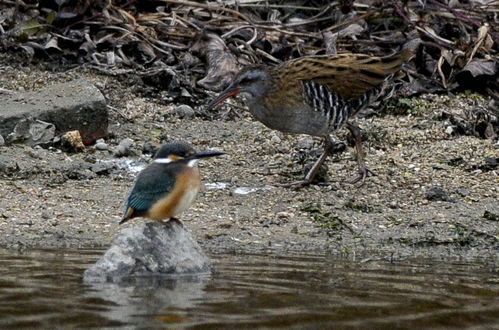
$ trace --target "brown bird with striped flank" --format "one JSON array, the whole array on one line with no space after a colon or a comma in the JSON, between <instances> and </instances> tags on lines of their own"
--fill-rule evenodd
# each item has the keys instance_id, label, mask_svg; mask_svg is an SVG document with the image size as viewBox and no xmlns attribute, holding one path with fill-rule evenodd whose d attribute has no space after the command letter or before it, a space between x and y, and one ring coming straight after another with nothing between
<instances>
[{"instance_id":1,"label":"brown bird with striped flank","mask_svg":"<svg viewBox=\"0 0 499 330\"><path fill-rule=\"evenodd\" d=\"M258 65L248 67L239 72L231 84L208 105L208 110L230 97L240 94L244 96L254 118L270 128L289 133L307 134L324 138L324 151L303 180L284 186L301 186L311 183L324 161L333 151L333 143L329 134L339 129L342 125L346 125L353 136L355 141L359 174L351 183L364 182L367 175L372 173L365 165L359 128L349 121L350 118L382 95L394 76L399 72L403 63L410 59L419 43L420 39L413 39L404 45L401 51L395 54L383 57L349 53L344 54L304 57L288 61L274 67Z\"/></svg>"}]
</instances>

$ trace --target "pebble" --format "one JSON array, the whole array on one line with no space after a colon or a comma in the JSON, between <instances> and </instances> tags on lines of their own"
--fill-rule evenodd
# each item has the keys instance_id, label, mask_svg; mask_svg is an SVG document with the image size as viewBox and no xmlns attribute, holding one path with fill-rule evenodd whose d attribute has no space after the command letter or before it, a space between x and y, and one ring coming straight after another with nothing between
<instances>
[{"instance_id":1,"label":"pebble","mask_svg":"<svg viewBox=\"0 0 499 330\"><path fill-rule=\"evenodd\" d=\"M193 118L195 115L195 111L188 105L180 105L173 110L173 114L174 114L180 118L184 118L189 119Z\"/></svg>"},{"instance_id":2,"label":"pebble","mask_svg":"<svg viewBox=\"0 0 499 330\"><path fill-rule=\"evenodd\" d=\"M133 140L129 138L126 138L122 140L116 148L114 152L114 155L118 157L127 156L131 154L131 148L134 144L134 142Z\"/></svg>"},{"instance_id":3,"label":"pebble","mask_svg":"<svg viewBox=\"0 0 499 330\"><path fill-rule=\"evenodd\" d=\"M48 219L52 218L52 215L50 211L46 210L44 210L43 212L42 210L41 217L43 219Z\"/></svg>"},{"instance_id":4,"label":"pebble","mask_svg":"<svg viewBox=\"0 0 499 330\"><path fill-rule=\"evenodd\" d=\"M492 170L496 168L499 164L499 158L487 157L484 161L485 163L484 168L488 170Z\"/></svg>"},{"instance_id":5,"label":"pebble","mask_svg":"<svg viewBox=\"0 0 499 330\"><path fill-rule=\"evenodd\" d=\"M104 139L98 139L95 144L94 146L96 150L108 150L109 148L108 144L105 143Z\"/></svg>"},{"instance_id":6,"label":"pebble","mask_svg":"<svg viewBox=\"0 0 499 330\"><path fill-rule=\"evenodd\" d=\"M105 175L110 174L113 168L114 168L114 164L110 163L104 162L99 161L92 165L91 169L92 171L93 172L98 175Z\"/></svg>"},{"instance_id":7,"label":"pebble","mask_svg":"<svg viewBox=\"0 0 499 330\"><path fill-rule=\"evenodd\" d=\"M275 215L279 218L293 218L294 216L294 214L290 212L281 211L283 212L279 212Z\"/></svg>"},{"instance_id":8,"label":"pebble","mask_svg":"<svg viewBox=\"0 0 499 330\"><path fill-rule=\"evenodd\" d=\"M271 141L273 143L277 143L275 144L280 143L281 143L281 137L280 139L277 135L273 135L275 136L272 136Z\"/></svg>"},{"instance_id":9,"label":"pebble","mask_svg":"<svg viewBox=\"0 0 499 330\"><path fill-rule=\"evenodd\" d=\"M389 202L388 206L393 209L396 209L398 206L396 202L394 201L390 201L392 202Z\"/></svg>"},{"instance_id":10,"label":"pebble","mask_svg":"<svg viewBox=\"0 0 499 330\"><path fill-rule=\"evenodd\" d=\"M296 143L296 148L299 149L312 149L314 146L314 140L312 137L308 137L308 136L298 140Z\"/></svg>"},{"instance_id":11,"label":"pebble","mask_svg":"<svg viewBox=\"0 0 499 330\"><path fill-rule=\"evenodd\" d=\"M65 133L65 134L61 136L61 143L62 147L65 151L74 152L82 152L85 148L84 143L83 145L82 137L79 130L72 130L74 131L69 131Z\"/></svg>"},{"instance_id":12,"label":"pebble","mask_svg":"<svg viewBox=\"0 0 499 330\"><path fill-rule=\"evenodd\" d=\"M465 197L466 197L470 195L470 191L466 189L460 188L456 191L460 196Z\"/></svg>"},{"instance_id":13,"label":"pebble","mask_svg":"<svg viewBox=\"0 0 499 330\"><path fill-rule=\"evenodd\" d=\"M160 145L159 142L153 141L148 141L146 142L145 142L142 149L142 153L145 154L149 154L154 155L159 148Z\"/></svg>"},{"instance_id":14,"label":"pebble","mask_svg":"<svg viewBox=\"0 0 499 330\"><path fill-rule=\"evenodd\" d=\"M432 201L451 201L451 199L448 192L442 188L440 187L431 187L426 193L426 199Z\"/></svg>"}]
</instances>

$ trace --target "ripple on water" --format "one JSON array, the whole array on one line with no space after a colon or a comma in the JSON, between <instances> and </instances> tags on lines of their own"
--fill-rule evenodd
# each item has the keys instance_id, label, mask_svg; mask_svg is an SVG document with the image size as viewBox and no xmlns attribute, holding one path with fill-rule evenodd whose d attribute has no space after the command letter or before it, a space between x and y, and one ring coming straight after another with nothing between
<instances>
[{"instance_id":1,"label":"ripple on water","mask_svg":"<svg viewBox=\"0 0 499 330\"><path fill-rule=\"evenodd\" d=\"M123 326L147 328L163 327L224 328L248 327L265 328L281 327L292 328L367 328L372 327L391 328L474 327L493 328L499 321L499 287L497 271L480 263L448 264L425 260L414 260L397 263L381 262L361 262L333 259L318 255L291 255L287 256L218 254L213 256L214 270L212 275L188 276L173 278L145 278L140 281L121 284L108 283L82 284L82 273L105 251L103 250L33 250L21 253L0 249L0 328L45 328L118 327Z\"/></svg>"}]
</instances>

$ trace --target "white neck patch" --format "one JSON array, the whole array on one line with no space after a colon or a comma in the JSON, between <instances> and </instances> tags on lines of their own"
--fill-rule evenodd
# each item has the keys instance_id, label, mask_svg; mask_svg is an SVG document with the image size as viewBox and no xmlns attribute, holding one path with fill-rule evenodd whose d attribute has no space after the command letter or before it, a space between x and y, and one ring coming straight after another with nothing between
<instances>
[{"instance_id":1,"label":"white neck patch","mask_svg":"<svg viewBox=\"0 0 499 330\"><path fill-rule=\"evenodd\" d=\"M173 160L169 158L158 158L160 159L156 159L153 161L154 163L167 164L173 162Z\"/></svg>"},{"instance_id":2,"label":"white neck patch","mask_svg":"<svg viewBox=\"0 0 499 330\"><path fill-rule=\"evenodd\" d=\"M199 160L197 159L194 159L190 160L187 164L187 166L192 168L196 165Z\"/></svg>"}]
</instances>

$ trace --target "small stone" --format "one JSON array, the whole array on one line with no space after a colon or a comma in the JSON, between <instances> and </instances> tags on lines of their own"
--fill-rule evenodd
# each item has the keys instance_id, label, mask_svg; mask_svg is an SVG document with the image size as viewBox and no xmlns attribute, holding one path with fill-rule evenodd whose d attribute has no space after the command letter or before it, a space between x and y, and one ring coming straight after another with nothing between
<instances>
[{"instance_id":1,"label":"small stone","mask_svg":"<svg viewBox=\"0 0 499 330\"><path fill-rule=\"evenodd\" d=\"M495 221L499 221L499 214L496 214L486 210L484 213L483 218L487 219L488 220Z\"/></svg>"},{"instance_id":2,"label":"small stone","mask_svg":"<svg viewBox=\"0 0 499 330\"><path fill-rule=\"evenodd\" d=\"M42 218L46 220L52 218L52 216L51 212L47 211L49 210L44 210L43 212L42 210L41 217Z\"/></svg>"},{"instance_id":3,"label":"small stone","mask_svg":"<svg viewBox=\"0 0 499 330\"><path fill-rule=\"evenodd\" d=\"M445 133L449 135L452 135L454 131L454 128L451 126L447 126L445 130Z\"/></svg>"},{"instance_id":4,"label":"small stone","mask_svg":"<svg viewBox=\"0 0 499 330\"><path fill-rule=\"evenodd\" d=\"M73 130L75 131L69 131L62 135L61 140L61 148L68 152L80 152L84 150L85 149L80 132L77 130Z\"/></svg>"},{"instance_id":5,"label":"small stone","mask_svg":"<svg viewBox=\"0 0 499 330\"><path fill-rule=\"evenodd\" d=\"M127 156L131 154L131 149L134 144L134 142L133 140L129 138L126 138L122 140L116 148L114 152L115 156L120 157Z\"/></svg>"},{"instance_id":6,"label":"small stone","mask_svg":"<svg viewBox=\"0 0 499 330\"><path fill-rule=\"evenodd\" d=\"M466 197L470 195L470 191L466 189L460 188L456 191L460 196L465 197Z\"/></svg>"},{"instance_id":7,"label":"small stone","mask_svg":"<svg viewBox=\"0 0 499 330\"><path fill-rule=\"evenodd\" d=\"M323 164L319 169L313 181L314 185L316 183L322 183L327 182L328 178L328 168L327 164ZM302 171L302 175L303 177L308 173L315 163L314 161L314 163L310 163L305 165ZM313 186L315 190L315 188L320 188L317 186Z\"/></svg>"},{"instance_id":8,"label":"small stone","mask_svg":"<svg viewBox=\"0 0 499 330\"><path fill-rule=\"evenodd\" d=\"M94 164L93 164L91 168L92 172L93 172L98 175L107 175L111 173L111 172L114 168L114 164L105 162L104 162L99 161Z\"/></svg>"},{"instance_id":9,"label":"small stone","mask_svg":"<svg viewBox=\"0 0 499 330\"><path fill-rule=\"evenodd\" d=\"M272 135L271 142L273 143L277 143L275 144L281 143L281 139L276 135L274 135L273 137Z\"/></svg>"},{"instance_id":10,"label":"small stone","mask_svg":"<svg viewBox=\"0 0 499 330\"><path fill-rule=\"evenodd\" d=\"M67 174L67 178L73 180L89 180L95 178L97 175L97 173L90 171L92 170L80 168L75 168ZM102 174L107 174L110 172L102 172Z\"/></svg>"},{"instance_id":11,"label":"small stone","mask_svg":"<svg viewBox=\"0 0 499 330\"><path fill-rule=\"evenodd\" d=\"M109 149L109 147L107 143L106 143L101 139L99 140L98 140L94 146L96 150L99 150L104 151Z\"/></svg>"},{"instance_id":12,"label":"small stone","mask_svg":"<svg viewBox=\"0 0 499 330\"><path fill-rule=\"evenodd\" d=\"M149 154L154 155L157 151L159 149L160 145L158 142L154 141L149 141L145 142L142 149L142 153L145 154Z\"/></svg>"},{"instance_id":13,"label":"small stone","mask_svg":"<svg viewBox=\"0 0 499 330\"><path fill-rule=\"evenodd\" d=\"M298 140L296 144L297 149L312 149L314 146L314 139L311 137L307 136Z\"/></svg>"},{"instance_id":14,"label":"small stone","mask_svg":"<svg viewBox=\"0 0 499 330\"><path fill-rule=\"evenodd\" d=\"M5 145L5 141L2 135L0 133L0 146L1 146Z\"/></svg>"},{"instance_id":15,"label":"small stone","mask_svg":"<svg viewBox=\"0 0 499 330\"><path fill-rule=\"evenodd\" d=\"M499 158L489 157L488 157L484 159L484 163L486 163L481 167L485 170L493 170L498 167L499 162Z\"/></svg>"},{"instance_id":16,"label":"small stone","mask_svg":"<svg viewBox=\"0 0 499 330\"><path fill-rule=\"evenodd\" d=\"M184 97L188 98L192 98L192 96L186 89L182 87L181 90L181 96Z\"/></svg>"},{"instance_id":17,"label":"small stone","mask_svg":"<svg viewBox=\"0 0 499 330\"><path fill-rule=\"evenodd\" d=\"M188 105L180 105L173 110L173 114L179 117L180 118L185 118L190 119L194 117L195 115L195 111Z\"/></svg>"},{"instance_id":18,"label":"small stone","mask_svg":"<svg viewBox=\"0 0 499 330\"><path fill-rule=\"evenodd\" d=\"M394 201L390 201L392 202L389 202L388 206L393 209L396 209L398 206L396 202Z\"/></svg>"},{"instance_id":19,"label":"small stone","mask_svg":"<svg viewBox=\"0 0 499 330\"><path fill-rule=\"evenodd\" d=\"M426 193L426 199L430 201L449 201L450 198L448 192L443 189L440 187L431 187Z\"/></svg>"},{"instance_id":20,"label":"small stone","mask_svg":"<svg viewBox=\"0 0 499 330\"><path fill-rule=\"evenodd\" d=\"M279 212L275 215L279 218L291 218L295 215L293 213L289 212L281 211L283 212Z\"/></svg>"}]
</instances>

